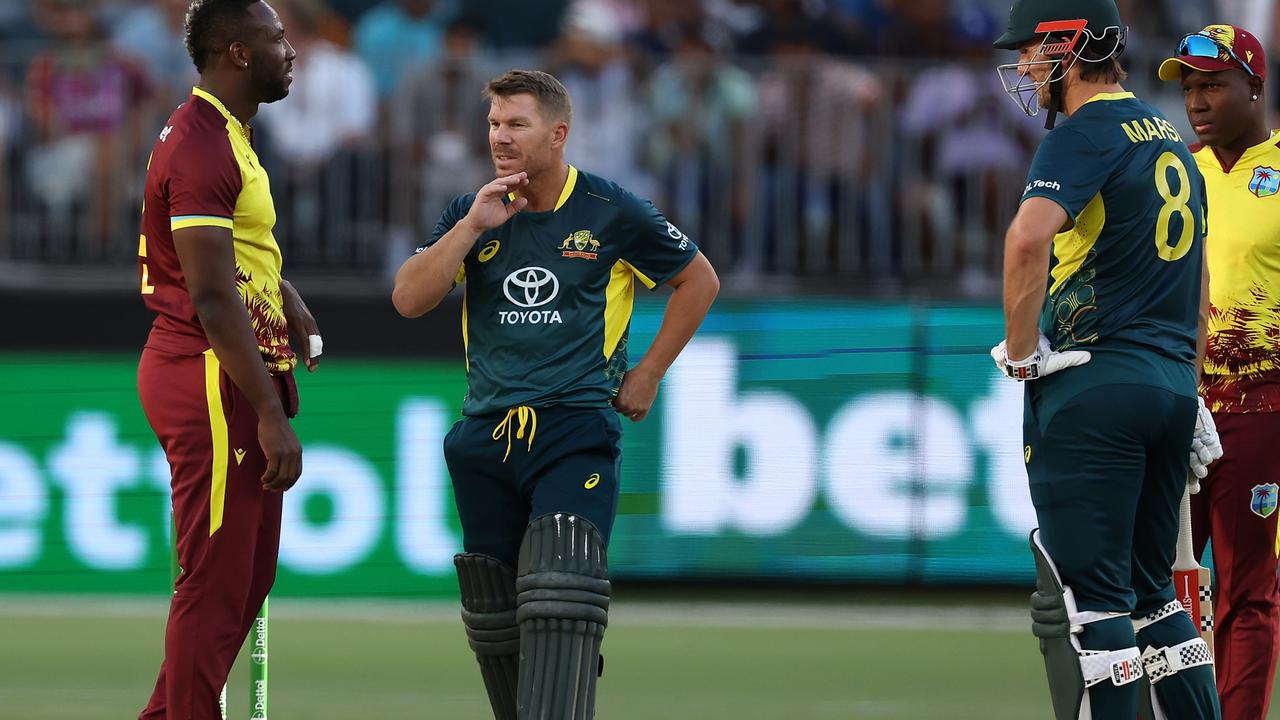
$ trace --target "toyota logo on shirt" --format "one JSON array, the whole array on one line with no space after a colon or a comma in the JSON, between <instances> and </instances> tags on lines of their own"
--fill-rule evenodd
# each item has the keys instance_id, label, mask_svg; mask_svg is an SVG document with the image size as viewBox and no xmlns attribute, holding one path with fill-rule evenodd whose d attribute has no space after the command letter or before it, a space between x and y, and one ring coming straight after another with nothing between
<instances>
[{"instance_id":1,"label":"toyota logo on shirt","mask_svg":"<svg viewBox=\"0 0 1280 720\"><path fill-rule=\"evenodd\" d=\"M559 288L558 279L552 272L542 267L530 266L515 271L509 274L503 283L503 292L507 299L516 306L524 308L536 308L548 304L557 297Z\"/></svg>"}]
</instances>

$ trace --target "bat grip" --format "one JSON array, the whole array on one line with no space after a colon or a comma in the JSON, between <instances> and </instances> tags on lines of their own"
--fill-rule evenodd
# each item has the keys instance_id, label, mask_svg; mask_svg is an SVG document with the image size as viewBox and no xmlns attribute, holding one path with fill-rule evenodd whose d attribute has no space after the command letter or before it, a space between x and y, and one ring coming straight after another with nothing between
<instances>
[{"instance_id":1,"label":"bat grip","mask_svg":"<svg viewBox=\"0 0 1280 720\"><path fill-rule=\"evenodd\" d=\"M1195 557L1192 532L1190 497L1189 489L1184 491L1180 505L1179 533L1174 566L1174 570L1192 570L1198 568L1198 563Z\"/></svg>"}]
</instances>

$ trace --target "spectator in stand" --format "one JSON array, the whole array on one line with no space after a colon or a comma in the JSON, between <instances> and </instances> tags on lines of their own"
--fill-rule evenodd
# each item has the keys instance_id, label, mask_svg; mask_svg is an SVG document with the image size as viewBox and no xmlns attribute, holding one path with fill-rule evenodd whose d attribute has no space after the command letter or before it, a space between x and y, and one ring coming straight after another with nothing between
<instances>
[{"instance_id":1,"label":"spectator in stand","mask_svg":"<svg viewBox=\"0 0 1280 720\"><path fill-rule=\"evenodd\" d=\"M53 40L52 45L35 57L28 70L25 106L37 138L25 155L25 183L46 206L50 223L66 222L71 216L83 216L78 232L66 227L61 237L85 239L90 243L75 253L82 259L99 255L106 249L113 227L112 210L127 204L129 184L119 182L120 167L131 167L144 159L136 119L149 116L145 109L153 93L144 69L112 48L95 16L94 0L38 0L43 3L39 16Z\"/></svg>"},{"instance_id":2,"label":"spectator in stand","mask_svg":"<svg viewBox=\"0 0 1280 720\"><path fill-rule=\"evenodd\" d=\"M736 242L740 237L747 200L749 174L746 169L745 125L757 109L758 98L753 78L714 52L702 34L687 34L670 60L657 68L650 82L648 104L653 111L654 131L649 135L648 164L658 179L659 195L654 202L669 209L691 236L700 238L704 251L713 258L726 242Z\"/></svg>"},{"instance_id":3,"label":"spectator in stand","mask_svg":"<svg viewBox=\"0 0 1280 720\"><path fill-rule=\"evenodd\" d=\"M639 24L628 35L628 41L632 48L643 55L665 60L671 57L690 35L698 35L704 37L712 36L721 39L721 44L716 45L717 49L732 49L732 40L722 27L712 24L702 4L680 0L643 0L637 5L641 12Z\"/></svg>"},{"instance_id":4,"label":"spectator in stand","mask_svg":"<svg viewBox=\"0 0 1280 720\"><path fill-rule=\"evenodd\" d=\"M775 35L781 30L787 34L793 35L802 33L808 37L807 43L823 53L837 50L841 41L828 10L824 4L802 2L798 0L758 0L764 11L764 21L753 31L741 37L737 47L741 52L752 55L767 54L776 45Z\"/></svg>"},{"instance_id":5,"label":"spectator in stand","mask_svg":"<svg viewBox=\"0 0 1280 720\"><path fill-rule=\"evenodd\" d=\"M20 2L0 2L0 44L5 48L8 61L28 59L48 41L42 23L38 22L36 17L42 6L36 3ZM10 68L5 68L5 73L9 72Z\"/></svg>"},{"instance_id":6,"label":"spectator in stand","mask_svg":"<svg viewBox=\"0 0 1280 720\"><path fill-rule=\"evenodd\" d=\"M379 95L386 100L399 85L404 69L415 64L432 61L439 57L444 26L453 14L449 0L385 0L360 17L356 24L354 32L356 51L373 73Z\"/></svg>"},{"instance_id":7,"label":"spectator in stand","mask_svg":"<svg viewBox=\"0 0 1280 720\"><path fill-rule=\"evenodd\" d=\"M431 231L437 218L452 198L469 192L493 177L486 123L488 104L476 90L506 69L486 62L480 51L479 28L468 20L457 19L445 29L443 55L437 60L409 68L389 110L391 149L390 157L392 226L387 245L386 268L391 275L412 251L417 241Z\"/></svg>"},{"instance_id":8,"label":"spectator in stand","mask_svg":"<svg viewBox=\"0 0 1280 720\"><path fill-rule=\"evenodd\" d=\"M9 245L13 240L9 223L12 192L12 158L11 153L15 146L22 111L21 105L7 78L0 74L0 166L4 171L0 173L0 267L13 253Z\"/></svg>"},{"instance_id":9,"label":"spectator in stand","mask_svg":"<svg viewBox=\"0 0 1280 720\"><path fill-rule=\"evenodd\" d=\"M1240 26L1265 30L1266 26L1253 24L1252 6L1257 5L1257 10L1265 11L1267 6L1275 6L1275 0L1213 0L1206 2L1187 2L1183 0L1117 0L1118 9L1129 22L1124 58L1126 68L1145 68L1158 65L1167 58L1169 46L1187 33L1189 28L1200 28L1217 23L1230 23ZM1177 124L1186 116L1182 93L1152 92L1166 90L1157 84L1142 95L1152 95L1152 102ZM1154 80L1154 76L1146 72L1132 72L1129 82ZM1271 49L1262 34L1256 36L1266 49ZM1190 127L1184 125L1184 133L1190 134Z\"/></svg>"},{"instance_id":10,"label":"spectator in stand","mask_svg":"<svg viewBox=\"0 0 1280 720\"><path fill-rule=\"evenodd\" d=\"M368 11L370 5L369 0L332 0L330 4L334 11L345 23L354 24L362 15Z\"/></svg>"},{"instance_id":11,"label":"spectator in stand","mask_svg":"<svg viewBox=\"0 0 1280 720\"><path fill-rule=\"evenodd\" d=\"M648 128L643 104L636 102L640 92L627 55L618 19L606 5L580 1L572 7L566 21L562 37L551 51L549 64L574 100L574 130L568 142L566 156L570 164L580 165L614 180L642 197L652 196L653 181L640 167L641 148Z\"/></svg>"},{"instance_id":12,"label":"spectator in stand","mask_svg":"<svg viewBox=\"0 0 1280 720\"><path fill-rule=\"evenodd\" d=\"M124 13L114 27L111 41L120 52L134 56L143 62L154 85L158 99L172 107L185 101L198 78L186 50L184 38L184 20L191 0L157 0L151 4L142 4Z\"/></svg>"},{"instance_id":13,"label":"spectator in stand","mask_svg":"<svg viewBox=\"0 0 1280 720\"><path fill-rule=\"evenodd\" d=\"M764 4L756 0L703 0L699 5L707 20L706 35L709 42L720 52L732 53L742 49L746 38L754 36L762 30L770 18ZM695 3L684 3L680 0L656 0L660 3L691 5Z\"/></svg>"},{"instance_id":14,"label":"spectator in stand","mask_svg":"<svg viewBox=\"0 0 1280 720\"><path fill-rule=\"evenodd\" d=\"M462 17L481 30L481 41L484 46L512 58L510 64L520 64L520 58L528 56L528 50L544 50L558 38L570 0L527 0L521 3L510 0L464 0L461 4Z\"/></svg>"},{"instance_id":15,"label":"spectator in stand","mask_svg":"<svg viewBox=\"0 0 1280 720\"><path fill-rule=\"evenodd\" d=\"M1002 230L1018 198L1007 193L1009 185L1018 185L1043 134L1044 117L1030 118L1014 104L1006 101L1000 78L990 71L990 38L999 35L1004 24L979 5L969 5L953 16L951 37L955 54L913 75L898 117L902 144L919 149L913 156L916 165L904 176L914 180L898 195L902 218L919 223L924 261L937 268L962 268L952 276L964 294L991 294L999 291Z\"/></svg>"},{"instance_id":16,"label":"spectator in stand","mask_svg":"<svg viewBox=\"0 0 1280 720\"><path fill-rule=\"evenodd\" d=\"M367 159L378 118L378 101L374 75L357 55L321 37L321 27L331 11L323 0L271 0L298 56L298 69L288 97L276 103L264 105L258 113L264 130L263 144L271 158L284 166L272 174L280 209L280 241L294 262L314 260L319 252L331 260L340 260L335 249L345 241L336 235L350 231L350 224L358 218L357 201L361 196L358 175L362 161Z\"/></svg>"},{"instance_id":17,"label":"spectator in stand","mask_svg":"<svg viewBox=\"0 0 1280 720\"><path fill-rule=\"evenodd\" d=\"M624 38L629 39L639 34L646 25L648 19L646 10L647 0L586 0L584 1L603 6L613 14L619 24L620 30ZM701 16L701 8L698 2L690 2L684 4L694 8L697 14Z\"/></svg>"},{"instance_id":18,"label":"spectator in stand","mask_svg":"<svg viewBox=\"0 0 1280 720\"><path fill-rule=\"evenodd\" d=\"M878 40L882 28L893 22L889 6L890 0L834 0L831 4L831 19L840 37L838 48L842 53L863 56L876 54L878 49Z\"/></svg>"},{"instance_id":19,"label":"spectator in stand","mask_svg":"<svg viewBox=\"0 0 1280 720\"><path fill-rule=\"evenodd\" d=\"M761 135L753 144L764 156L754 205L762 220L753 224L753 247L746 251L751 270L794 271L793 263L812 269L834 270L830 261L838 229L851 233L866 232L868 218L852 214L879 184L873 177L879 151L867 124L886 92L874 74L862 67L824 54L807 21L773 28L768 68L758 82L760 105L756 126Z\"/></svg>"},{"instance_id":20,"label":"spectator in stand","mask_svg":"<svg viewBox=\"0 0 1280 720\"><path fill-rule=\"evenodd\" d=\"M351 52L324 39L318 34L324 15L330 12L323 0L273 0L272 4L288 31L290 42L298 52L299 71L288 98L262 108L260 116L267 132L266 140L276 154L291 166L312 169L322 164L339 152L357 148L372 136L377 119L377 91L373 74L361 59Z\"/></svg>"},{"instance_id":21,"label":"spectator in stand","mask_svg":"<svg viewBox=\"0 0 1280 720\"><path fill-rule=\"evenodd\" d=\"M22 70L27 66L29 57L35 53L44 40L42 31L36 23L30 3L0 3L0 46L6 49L5 65L0 67L0 264L12 254L10 243L14 241L13 233L9 225L9 216L13 195L14 178L21 177L17 169L21 165L15 151L21 144L19 136L23 110L21 99Z\"/></svg>"},{"instance_id":22,"label":"spectator in stand","mask_svg":"<svg viewBox=\"0 0 1280 720\"><path fill-rule=\"evenodd\" d=\"M908 57L946 57L952 46L950 15L950 0L890 0L888 8L890 12L888 24L877 31L882 40L877 50L890 55Z\"/></svg>"}]
</instances>

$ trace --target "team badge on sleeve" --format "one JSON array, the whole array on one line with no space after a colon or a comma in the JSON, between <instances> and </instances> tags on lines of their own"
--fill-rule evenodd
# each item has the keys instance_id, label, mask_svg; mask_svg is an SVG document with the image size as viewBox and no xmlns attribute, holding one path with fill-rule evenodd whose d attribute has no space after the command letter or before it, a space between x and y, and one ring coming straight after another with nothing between
<instances>
[{"instance_id":1,"label":"team badge on sleeve","mask_svg":"<svg viewBox=\"0 0 1280 720\"><path fill-rule=\"evenodd\" d=\"M1270 167L1261 166L1254 169L1254 173L1249 185L1249 190L1259 198L1270 197L1280 192L1280 171Z\"/></svg>"},{"instance_id":2,"label":"team badge on sleeve","mask_svg":"<svg viewBox=\"0 0 1280 720\"><path fill-rule=\"evenodd\" d=\"M1256 515L1263 518L1267 518L1274 513L1277 507L1277 498L1280 487L1275 483L1254 485L1251 492L1250 510Z\"/></svg>"}]
</instances>

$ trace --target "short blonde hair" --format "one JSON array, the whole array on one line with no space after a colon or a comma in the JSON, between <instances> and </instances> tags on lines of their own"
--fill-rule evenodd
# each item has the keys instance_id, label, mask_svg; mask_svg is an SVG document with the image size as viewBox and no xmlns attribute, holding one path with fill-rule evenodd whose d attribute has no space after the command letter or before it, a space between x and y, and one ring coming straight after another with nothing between
<instances>
[{"instance_id":1,"label":"short blonde hair","mask_svg":"<svg viewBox=\"0 0 1280 720\"><path fill-rule=\"evenodd\" d=\"M491 101L495 98L508 98L520 94L528 94L534 97L544 118L550 120L560 120L572 124L572 106L568 91L559 80L552 75L543 71L514 69L489 81L483 93L485 99Z\"/></svg>"}]
</instances>

